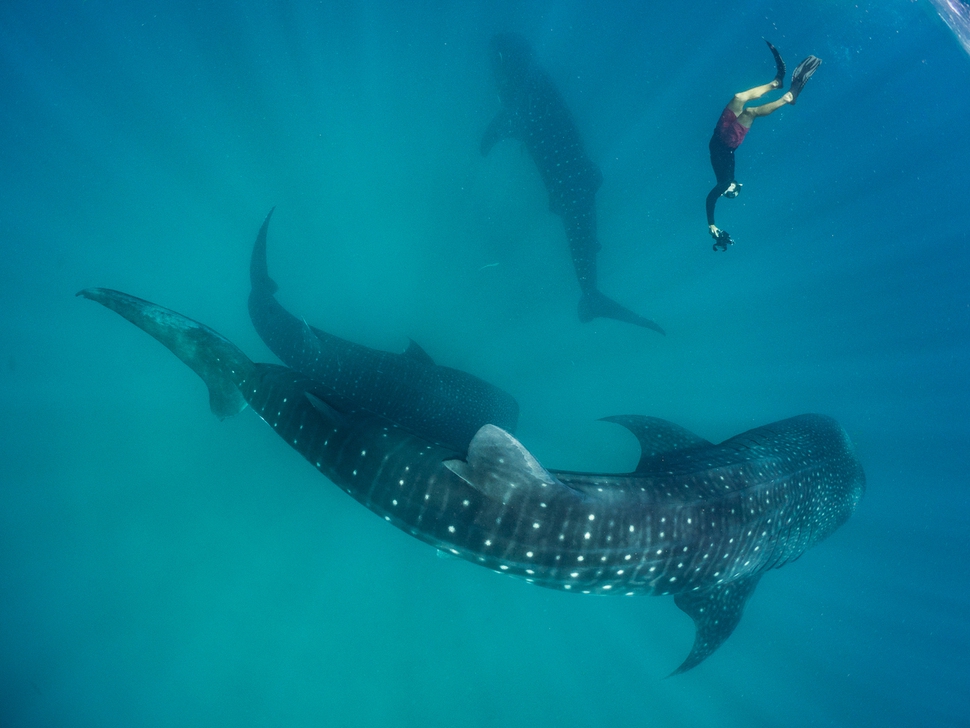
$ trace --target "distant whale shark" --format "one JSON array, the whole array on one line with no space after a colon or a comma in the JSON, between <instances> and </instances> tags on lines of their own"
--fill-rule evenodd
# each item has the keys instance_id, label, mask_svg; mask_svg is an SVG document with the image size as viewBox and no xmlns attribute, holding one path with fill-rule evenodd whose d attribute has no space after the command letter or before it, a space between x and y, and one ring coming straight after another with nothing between
<instances>
[{"instance_id":1,"label":"distant whale shark","mask_svg":"<svg viewBox=\"0 0 970 728\"><path fill-rule=\"evenodd\" d=\"M509 137L522 140L536 165L549 194L550 211L562 218L576 273L582 292L578 317L585 323L599 317L616 319L664 333L660 326L613 301L598 290L596 257L600 247L597 237L595 196L602 182L601 170L586 156L582 140L565 103L549 76L535 64L531 47L520 35L508 33L494 36L490 46L491 59L502 107L489 125L481 142L481 153L486 156L496 143Z\"/></svg>"},{"instance_id":2,"label":"distant whale shark","mask_svg":"<svg viewBox=\"0 0 970 728\"><path fill-rule=\"evenodd\" d=\"M272 210L260 228L251 257L251 291L248 304L252 322L263 341L286 365L313 379L360 406L407 428L428 440L463 453L480 426L490 423L514 432L518 416L518 404L511 395L475 376L452 368L436 365L428 354L413 340L403 354L384 352L349 342L315 328L286 311L273 296L278 288L268 274L266 255L267 234Z\"/></svg>"},{"instance_id":3,"label":"distant whale shark","mask_svg":"<svg viewBox=\"0 0 970 728\"><path fill-rule=\"evenodd\" d=\"M695 620L696 634L692 651L674 674L696 667L729 636L741 618L743 607L764 573L795 559L848 520L864 492L864 473L842 428L828 416L804 415L759 428L714 445L671 423L647 417L610 418L635 433L643 455L635 471L624 475L576 473L547 470L510 434L490 424L479 429L463 458L344 400L316 381L284 367L252 363L239 349L211 329L169 310L116 291L91 288L78 294L111 308L159 340L202 377L209 387L211 409L221 417L240 411L247 403L292 447L338 486L391 524L443 551L541 586L586 594L674 595L676 604Z\"/></svg>"}]
</instances>

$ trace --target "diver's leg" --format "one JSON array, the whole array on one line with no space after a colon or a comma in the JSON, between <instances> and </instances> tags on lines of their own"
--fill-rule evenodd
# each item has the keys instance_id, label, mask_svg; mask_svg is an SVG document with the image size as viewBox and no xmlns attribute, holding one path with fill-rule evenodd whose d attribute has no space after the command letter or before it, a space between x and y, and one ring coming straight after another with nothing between
<instances>
[{"instance_id":1,"label":"diver's leg","mask_svg":"<svg viewBox=\"0 0 970 728\"><path fill-rule=\"evenodd\" d=\"M728 106L735 114L739 116L746 103L758 99L767 93L771 91L782 87L786 72L786 66L778 51L771 43L765 40L774 58L776 65L776 77L770 82L741 92L736 94Z\"/></svg>"},{"instance_id":2,"label":"diver's leg","mask_svg":"<svg viewBox=\"0 0 970 728\"><path fill-rule=\"evenodd\" d=\"M750 128L755 118L766 116L772 113L783 106L790 103L792 99L792 94L788 92L778 99L772 102L744 109L738 116L738 122L746 128Z\"/></svg>"},{"instance_id":3,"label":"diver's leg","mask_svg":"<svg viewBox=\"0 0 970 728\"><path fill-rule=\"evenodd\" d=\"M776 85L776 81L771 82L737 93L729 103L728 108L732 110L739 117L745 104L750 101L756 100L773 90L778 89L780 85Z\"/></svg>"}]
</instances>

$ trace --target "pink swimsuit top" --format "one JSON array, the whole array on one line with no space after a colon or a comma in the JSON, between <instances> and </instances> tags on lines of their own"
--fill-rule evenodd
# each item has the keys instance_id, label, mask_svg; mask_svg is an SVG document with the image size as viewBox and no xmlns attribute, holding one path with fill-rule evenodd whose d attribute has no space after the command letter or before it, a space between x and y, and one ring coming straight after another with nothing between
<instances>
[{"instance_id":1,"label":"pink swimsuit top","mask_svg":"<svg viewBox=\"0 0 970 728\"><path fill-rule=\"evenodd\" d=\"M717 123L715 130L715 136L729 149L734 150L742 143L749 129L739 123L734 112L728 108L725 108Z\"/></svg>"}]
</instances>

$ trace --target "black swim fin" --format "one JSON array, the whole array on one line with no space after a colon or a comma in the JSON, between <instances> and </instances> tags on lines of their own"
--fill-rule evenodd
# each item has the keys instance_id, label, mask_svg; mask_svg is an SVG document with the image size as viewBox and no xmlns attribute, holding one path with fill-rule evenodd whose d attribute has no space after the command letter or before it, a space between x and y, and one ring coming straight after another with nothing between
<instances>
[{"instance_id":1,"label":"black swim fin","mask_svg":"<svg viewBox=\"0 0 970 728\"><path fill-rule=\"evenodd\" d=\"M578 310L579 319L585 324L596 318L609 318L647 328L666 336L665 331L655 322L639 315L609 298L598 290L594 289L583 294L580 300Z\"/></svg>"},{"instance_id":2,"label":"black swim fin","mask_svg":"<svg viewBox=\"0 0 970 728\"><path fill-rule=\"evenodd\" d=\"M773 82L777 88L782 88L786 74L786 65L779 52L773 44L765 39L765 41L769 48L774 58L776 65L776 76Z\"/></svg>"},{"instance_id":3,"label":"black swim fin","mask_svg":"<svg viewBox=\"0 0 970 728\"><path fill-rule=\"evenodd\" d=\"M797 66L793 73L792 78L791 86L789 90L793 97L790 103L795 104L798 96L811 76L813 75L821 63L820 59L812 55L810 55Z\"/></svg>"}]
</instances>

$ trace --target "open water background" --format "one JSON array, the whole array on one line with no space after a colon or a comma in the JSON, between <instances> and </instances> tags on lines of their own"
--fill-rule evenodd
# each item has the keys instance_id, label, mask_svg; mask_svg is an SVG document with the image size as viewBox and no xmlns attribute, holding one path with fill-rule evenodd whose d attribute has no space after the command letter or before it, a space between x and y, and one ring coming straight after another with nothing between
<instances>
[{"instance_id":1,"label":"open water background","mask_svg":"<svg viewBox=\"0 0 970 728\"><path fill-rule=\"evenodd\" d=\"M967 471L970 442L970 58L928 1L623 3L579 2L158 2L5 0L0 12L0 726L52 726L961 726L970 724L970 494ZM413 337L440 363L471 371L515 394L522 408L518 437L545 465L563 469L626 470L637 460L636 442L601 416L636 412L668 418L714 441L804 411L833 415L849 430L867 471L868 491L857 514L827 542L763 580L735 634L707 662L684 676L663 680L691 648L694 628L671 600L594 598L547 591L450 559L388 526L324 480L250 412L220 423L209 413L203 384L165 350L126 322L72 294L90 285L116 288L175 309L217 329L258 360L273 361L247 321L248 256L258 225L275 204L268 254L283 304L316 326L366 345L398 351ZM578 291L563 233L532 163L517 142L504 142L482 159L477 143L498 104L485 55L491 34L511 29L527 36L570 107L605 180L599 194L601 289L666 327L667 338L611 321L577 322ZM796 105L757 122L737 156L743 195L718 205L718 221L738 242L727 254L713 254L702 211L712 180L706 141L732 93L770 80L775 70L761 37L774 41L792 68L811 52L825 61Z\"/></svg>"}]
</instances>

